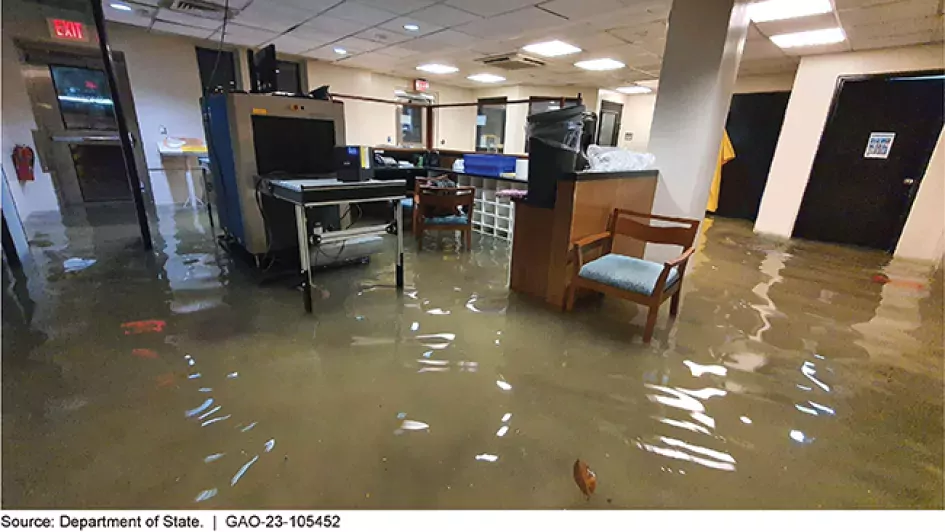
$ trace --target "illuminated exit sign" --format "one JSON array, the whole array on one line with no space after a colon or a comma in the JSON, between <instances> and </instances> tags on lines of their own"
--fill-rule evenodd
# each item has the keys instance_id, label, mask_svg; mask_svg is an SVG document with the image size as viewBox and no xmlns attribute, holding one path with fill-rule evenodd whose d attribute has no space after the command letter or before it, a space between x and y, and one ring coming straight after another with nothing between
<instances>
[{"instance_id":1,"label":"illuminated exit sign","mask_svg":"<svg viewBox=\"0 0 945 532\"><path fill-rule=\"evenodd\" d=\"M82 42L87 42L90 40L85 25L81 22L62 19L49 18L47 19L51 37L58 40L62 40Z\"/></svg>"}]
</instances>

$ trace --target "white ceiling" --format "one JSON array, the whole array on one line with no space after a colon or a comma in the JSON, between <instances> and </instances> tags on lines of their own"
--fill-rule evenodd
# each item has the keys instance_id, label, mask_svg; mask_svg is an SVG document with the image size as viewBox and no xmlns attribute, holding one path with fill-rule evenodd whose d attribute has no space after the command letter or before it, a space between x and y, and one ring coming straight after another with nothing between
<instances>
[{"instance_id":1,"label":"white ceiling","mask_svg":"<svg viewBox=\"0 0 945 532\"><path fill-rule=\"evenodd\" d=\"M280 52L406 77L417 77L416 65L427 62L449 63L460 68L459 74L425 76L455 86L482 87L466 79L467 75L488 71L508 77L507 84L615 86L659 77L671 0L229 0L229 6L239 13L227 23L225 42L254 48L273 43ZM794 72L801 55L890 47L943 41L942 0L833 0L836 10L831 14L752 25L740 71L743 76ZM219 41L222 22L174 12L162 7L170 0L131 0L124 2L137 8L131 13L115 10L105 1L106 15L111 20L145 27L154 30ZM583 48L583 53L545 60L548 66L515 72L485 68L475 61L485 55L517 51L526 44L558 38ZM768 36L783 33L839 26L846 30L848 41L836 45L783 50L770 43ZM624 62L628 68L607 72L589 72L573 67L575 61L609 56ZM408 32L402 27L410 22L421 27L419 32ZM344 47L350 54L344 58L332 52L335 47ZM204 0L223 5L226 0Z\"/></svg>"}]
</instances>

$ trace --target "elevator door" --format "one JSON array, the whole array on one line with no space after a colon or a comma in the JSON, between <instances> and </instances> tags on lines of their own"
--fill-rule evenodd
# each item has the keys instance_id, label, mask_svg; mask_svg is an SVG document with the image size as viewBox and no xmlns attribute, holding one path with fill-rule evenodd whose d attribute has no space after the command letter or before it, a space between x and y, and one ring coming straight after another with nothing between
<instances>
[{"instance_id":1,"label":"elevator door","mask_svg":"<svg viewBox=\"0 0 945 532\"><path fill-rule=\"evenodd\" d=\"M24 47L21 51L23 70L37 126L33 133L38 158L43 170L51 174L61 206L69 206L131 201L132 197L125 169L113 103L100 58L84 50L68 51ZM126 69L121 54L116 54L116 73L120 98L124 104L131 133L138 169L146 168ZM139 175L141 182L148 183L147 175Z\"/></svg>"}]
</instances>

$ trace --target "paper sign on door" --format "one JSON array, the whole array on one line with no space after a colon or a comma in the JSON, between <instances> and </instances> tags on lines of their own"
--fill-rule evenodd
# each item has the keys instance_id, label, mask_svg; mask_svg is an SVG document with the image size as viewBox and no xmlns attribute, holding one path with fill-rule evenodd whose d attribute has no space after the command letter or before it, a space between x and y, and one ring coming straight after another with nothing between
<instances>
[{"instance_id":1,"label":"paper sign on door","mask_svg":"<svg viewBox=\"0 0 945 532\"><path fill-rule=\"evenodd\" d=\"M864 154L864 158L883 159L888 159L896 134L895 133L873 132L870 136L866 150Z\"/></svg>"}]
</instances>

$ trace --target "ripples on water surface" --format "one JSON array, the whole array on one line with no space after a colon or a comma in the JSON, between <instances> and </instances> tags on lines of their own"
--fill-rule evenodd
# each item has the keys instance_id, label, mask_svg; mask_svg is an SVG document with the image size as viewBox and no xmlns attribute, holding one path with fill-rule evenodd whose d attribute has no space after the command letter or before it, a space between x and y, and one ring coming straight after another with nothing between
<instances>
[{"instance_id":1,"label":"ripples on water surface","mask_svg":"<svg viewBox=\"0 0 945 532\"><path fill-rule=\"evenodd\" d=\"M212 246L205 217L161 211L154 261L136 250L133 223L80 227L49 220L33 221L35 265L25 277L5 275L3 310L3 503L8 506L117 507L560 508L758 508L939 507L943 505L942 283L928 268L870 253L811 243L780 244L763 241L741 222L709 221L691 276L687 276L680 319L670 328L664 307L652 346L640 343L644 313L629 303L607 299L566 316L507 293L508 247L483 236L471 254L458 252L452 238L426 239L424 252L407 254L407 291L396 296L390 251L369 265L318 274L315 317L303 315L299 294L287 286L256 287ZM570 467L580 457L598 473L598 492L588 503L573 484ZM869 279L878 271L909 283L876 284Z\"/></svg>"}]
</instances>

